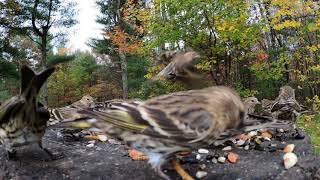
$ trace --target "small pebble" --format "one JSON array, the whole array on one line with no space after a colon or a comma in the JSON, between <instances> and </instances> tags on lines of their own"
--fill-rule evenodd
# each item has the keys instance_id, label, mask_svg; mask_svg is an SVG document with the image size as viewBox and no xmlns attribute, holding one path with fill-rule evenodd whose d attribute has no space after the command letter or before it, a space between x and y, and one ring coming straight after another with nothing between
<instances>
[{"instance_id":1,"label":"small pebble","mask_svg":"<svg viewBox=\"0 0 320 180\"><path fill-rule=\"evenodd\" d=\"M293 152L293 151L295 147L295 145L293 144L288 144L288 146L287 144L283 150L285 153L289 153Z\"/></svg>"},{"instance_id":2,"label":"small pebble","mask_svg":"<svg viewBox=\"0 0 320 180\"><path fill-rule=\"evenodd\" d=\"M218 163L217 159L215 157L214 159L213 157L212 162L216 164L217 163Z\"/></svg>"},{"instance_id":3,"label":"small pebble","mask_svg":"<svg viewBox=\"0 0 320 180\"><path fill-rule=\"evenodd\" d=\"M241 146L245 144L246 142L247 141L241 139L236 142L237 146Z\"/></svg>"},{"instance_id":4,"label":"small pebble","mask_svg":"<svg viewBox=\"0 0 320 180\"><path fill-rule=\"evenodd\" d=\"M94 144L95 142L95 140L92 140L87 142L90 144Z\"/></svg>"},{"instance_id":5,"label":"small pebble","mask_svg":"<svg viewBox=\"0 0 320 180\"><path fill-rule=\"evenodd\" d=\"M206 167L206 165L204 164L202 164L198 167L202 170L204 170Z\"/></svg>"},{"instance_id":6,"label":"small pebble","mask_svg":"<svg viewBox=\"0 0 320 180\"><path fill-rule=\"evenodd\" d=\"M99 151L103 149L101 147L97 147L96 150Z\"/></svg>"},{"instance_id":7,"label":"small pebble","mask_svg":"<svg viewBox=\"0 0 320 180\"><path fill-rule=\"evenodd\" d=\"M271 141L271 139L267 137L262 138L266 141Z\"/></svg>"},{"instance_id":8,"label":"small pebble","mask_svg":"<svg viewBox=\"0 0 320 180\"><path fill-rule=\"evenodd\" d=\"M107 141L108 139L106 135L97 135L98 139L103 142Z\"/></svg>"},{"instance_id":9,"label":"small pebble","mask_svg":"<svg viewBox=\"0 0 320 180\"><path fill-rule=\"evenodd\" d=\"M220 163L225 163L226 159L225 157L220 157L216 160Z\"/></svg>"},{"instance_id":10,"label":"small pebble","mask_svg":"<svg viewBox=\"0 0 320 180\"><path fill-rule=\"evenodd\" d=\"M239 155L235 153L231 152L228 154L228 161L232 163L236 163L239 159Z\"/></svg>"},{"instance_id":11,"label":"small pebble","mask_svg":"<svg viewBox=\"0 0 320 180\"><path fill-rule=\"evenodd\" d=\"M224 151L228 151L232 150L232 147L230 146L226 146L228 147L225 147L221 150Z\"/></svg>"},{"instance_id":12,"label":"small pebble","mask_svg":"<svg viewBox=\"0 0 320 180\"><path fill-rule=\"evenodd\" d=\"M268 139L272 138L272 134L267 131L264 132L263 133L262 131L261 136L265 138L270 138Z\"/></svg>"},{"instance_id":13,"label":"small pebble","mask_svg":"<svg viewBox=\"0 0 320 180\"><path fill-rule=\"evenodd\" d=\"M199 154L197 154L196 157L197 160L200 160L201 159L201 155Z\"/></svg>"},{"instance_id":14,"label":"small pebble","mask_svg":"<svg viewBox=\"0 0 320 180\"><path fill-rule=\"evenodd\" d=\"M249 150L249 147L251 146L247 145L243 148L246 150Z\"/></svg>"},{"instance_id":15,"label":"small pebble","mask_svg":"<svg viewBox=\"0 0 320 180\"><path fill-rule=\"evenodd\" d=\"M257 131L252 131L248 133L248 136L252 137L257 135Z\"/></svg>"},{"instance_id":16,"label":"small pebble","mask_svg":"<svg viewBox=\"0 0 320 180\"><path fill-rule=\"evenodd\" d=\"M297 154L291 153L287 153L283 156L284 164L285 168L288 169L292 167L297 163L298 159L296 155Z\"/></svg>"},{"instance_id":17,"label":"small pebble","mask_svg":"<svg viewBox=\"0 0 320 180\"><path fill-rule=\"evenodd\" d=\"M204 171L199 171L196 173L196 177L200 179L206 177L208 173Z\"/></svg>"},{"instance_id":18,"label":"small pebble","mask_svg":"<svg viewBox=\"0 0 320 180\"><path fill-rule=\"evenodd\" d=\"M89 147L94 147L94 145L95 144L91 143L85 146Z\"/></svg>"},{"instance_id":19,"label":"small pebble","mask_svg":"<svg viewBox=\"0 0 320 180\"><path fill-rule=\"evenodd\" d=\"M245 134L241 134L239 137L240 139L245 141L251 138L249 136Z\"/></svg>"},{"instance_id":20,"label":"small pebble","mask_svg":"<svg viewBox=\"0 0 320 180\"><path fill-rule=\"evenodd\" d=\"M121 142L117 141L114 139L108 139L108 142L112 144L121 144Z\"/></svg>"},{"instance_id":21,"label":"small pebble","mask_svg":"<svg viewBox=\"0 0 320 180\"><path fill-rule=\"evenodd\" d=\"M206 156L207 161L208 160L211 160L215 157L213 155L209 154Z\"/></svg>"},{"instance_id":22,"label":"small pebble","mask_svg":"<svg viewBox=\"0 0 320 180\"><path fill-rule=\"evenodd\" d=\"M297 129L296 132L297 130L297 136L296 134L295 139L304 139L305 138L305 134L300 130Z\"/></svg>"},{"instance_id":23,"label":"small pebble","mask_svg":"<svg viewBox=\"0 0 320 180\"><path fill-rule=\"evenodd\" d=\"M209 150L205 149L198 149L198 153L203 154L208 154L209 152Z\"/></svg>"},{"instance_id":24,"label":"small pebble","mask_svg":"<svg viewBox=\"0 0 320 180\"><path fill-rule=\"evenodd\" d=\"M282 133L284 132L284 129L279 129L278 131Z\"/></svg>"}]
</instances>

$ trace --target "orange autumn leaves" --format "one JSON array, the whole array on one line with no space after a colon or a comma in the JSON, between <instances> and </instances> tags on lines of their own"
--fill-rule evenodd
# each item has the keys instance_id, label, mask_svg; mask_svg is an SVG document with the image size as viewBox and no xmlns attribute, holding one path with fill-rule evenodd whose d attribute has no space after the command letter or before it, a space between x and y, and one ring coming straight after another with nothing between
<instances>
[{"instance_id":1,"label":"orange autumn leaves","mask_svg":"<svg viewBox=\"0 0 320 180\"><path fill-rule=\"evenodd\" d=\"M143 44L143 36L146 32L144 24L146 23L149 16L149 11L141 4L132 0L128 0L122 9L122 26L116 25L107 35L112 41L113 45L117 46L117 50L124 53L133 54L139 54L139 49L140 51ZM130 33L126 32L126 28L123 26L128 26L130 30Z\"/></svg>"},{"instance_id":2,"label":"orange autumn leaves","mask_svg":"<svg viewBox=\"0 0 320 180\"><path fill-rule=\"evenodd\" d=\"M117 46L117 50L122 52L132 54L137 53L137 52L142 45L142 41L138 39L122 30L121 30L119 26L115 26L112 32L107 33L108 37L110 38L113 44Z\"/></svg>"},{"instance_id":3,"label":"orange autumn leaves","mask_svg":"<svg viewBox=\"0 0 320 180\"><path fill-rule=\"evenodd\" d=\"M256 57L257 60L255 62L256 65L260 65L265 59L269 58L269 55L262 50L258 52L255 57Z\"/></svg>"}]
</instances>

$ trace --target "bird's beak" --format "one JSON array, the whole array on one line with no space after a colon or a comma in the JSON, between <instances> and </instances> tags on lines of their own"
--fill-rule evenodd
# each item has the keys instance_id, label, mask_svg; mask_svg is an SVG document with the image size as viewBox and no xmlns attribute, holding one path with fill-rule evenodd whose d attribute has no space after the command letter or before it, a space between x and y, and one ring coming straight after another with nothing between
<instances>
[{"instance_id":1,"label":"bird's beak","mask_svg":"<svg viewBox=\"0 0 320 180\"><path fill-rule=\"evenodd\" d=\"M256 103L259 105L261 105L261 102L259 101Z\"/></svg>"}]
</instances>

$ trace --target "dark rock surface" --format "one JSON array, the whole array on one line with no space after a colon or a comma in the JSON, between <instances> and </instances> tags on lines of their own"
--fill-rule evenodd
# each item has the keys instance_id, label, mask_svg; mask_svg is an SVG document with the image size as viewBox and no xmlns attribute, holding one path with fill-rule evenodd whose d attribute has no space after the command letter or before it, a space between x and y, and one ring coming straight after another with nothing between
<instances>
[{"instance_id":1,"label":"dark rock surface","mask_svg":"<svg viewBox=\"0 0 320 180\"><path fill-rule=\"evenodd\" d=\"M96 142L94 147L87 147L88 141L84 140L65 140L57 136L57 130L53 129L48 129L44 141L44 146L54 152L58 152L63 153L64 158L53 161L46 161L47 157L37 146L31 147L27 147L18 150L19 161L7 161L4 148L0 145L0 179L73 179L88 179L93 180L97 179L128 180L147 180L160 179L149 166L146 161L132 161L128 155L125 145L112 144L108 142ZM320 157L315 155L313 146L309 143L311 142L308 136L302 140L290 138L283 140L288 143L292 143L296 145L294 152L298 155L298 165L286 171L283 165L282 156L285 154L279 150L272 152L253 150L232 149L232 151L240 155L240 159L235 165L227 162L225 164L215 163L205 158L198 163L188 164L184 164L185 169L194 177L201 164L205 164L206 168L202 171L208 172L208 176L204 179L260 179L286 179L290 180L311 179L320 179ZM181 179L169 165L165 165L166 173L173 179ZM220 149L216 150L210 149L210 152L221 153Z\"/></svg>"}]
</instances>

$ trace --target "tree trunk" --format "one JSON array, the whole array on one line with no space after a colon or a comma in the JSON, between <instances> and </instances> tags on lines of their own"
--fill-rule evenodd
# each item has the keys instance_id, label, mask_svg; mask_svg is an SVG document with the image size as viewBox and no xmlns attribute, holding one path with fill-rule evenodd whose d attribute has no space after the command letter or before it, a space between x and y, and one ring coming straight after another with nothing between
<instances>
[{"instance_id":1,"label":"tree trunk","mask_svg":"<svg viewBox=\"0 0 320 180\"><path fill-rule=\"evenodd\" d=\"M122 79L123 99L128 99L128 79L127 66L127 62L126 57L123 52L119 51L119 55L121 62L122 75Z\"/></svg>"},{"instance_id":2,"label":"tree trunk","mask_svg":"<svg viewBox=\"0 0 320 180\"><path fill-rule=\"evenodd\" d=\"M41 57L40 68L38 69L42 70L46 69L47 55L47 36L46 34L42 34L44 35L40 38L42 39L41 44ZM42 90L43 102L46 107L48 104L48 91L47 80L43 85Z\"/></svg>"}]
</instances>

